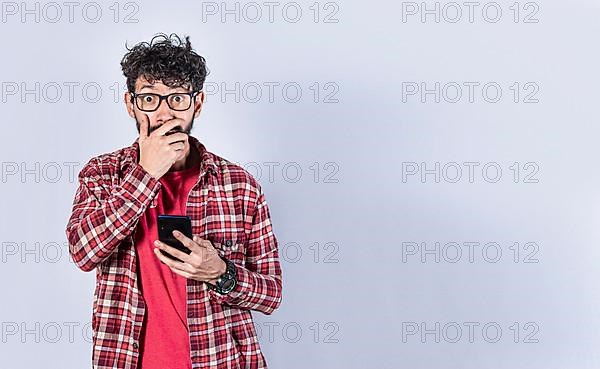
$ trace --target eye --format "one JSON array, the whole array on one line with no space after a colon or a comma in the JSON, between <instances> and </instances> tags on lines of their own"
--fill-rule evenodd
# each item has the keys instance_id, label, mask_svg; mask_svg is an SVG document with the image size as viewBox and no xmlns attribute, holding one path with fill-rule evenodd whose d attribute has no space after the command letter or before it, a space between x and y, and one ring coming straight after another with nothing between
<instances>
[{"instance_id":1,"label":"eye","mask_svg":"<svg viewBox=\"0 0 600 369\"><path fill-rule=\"evenodd\" d=\"M155 98L151 95L146 95L142 97L143 101L149 103L153 101L154 99Z\"/></svg>"},{"instance_id":2,"label":"eye","mask_svg":"<svg viewBox=\"0 0 600 369\"><path fill-rule=\"evenodd\" d=\"M176 102L182 102L184 98L182 95L174 95L173 97L173 101Z\"/></svg>"}]
</instances>

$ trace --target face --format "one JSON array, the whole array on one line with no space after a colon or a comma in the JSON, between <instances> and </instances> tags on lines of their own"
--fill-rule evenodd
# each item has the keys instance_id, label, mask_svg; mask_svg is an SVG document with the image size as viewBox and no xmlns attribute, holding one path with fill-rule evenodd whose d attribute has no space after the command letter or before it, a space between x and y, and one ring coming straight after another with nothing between
<instances>
[{"instance_id":1,"label":"face","mask_svg":"<svg viewBox=\"0 0 600 369\"><path fill-rule=\"evenodd\" d=\"M180 127L182 132L189 134L193 126L194 119L200 115L204 100L204 92L198 93L190 106L187 110L183 111L172 110L168 105L166 100L162 101L157 110L150 112L141 111L136 104L131 102L131 94L126 91L124 98L127 110L129 115L136 120L136 126L139 134L140 130L140 122L143 120L149 120L150 133L169 121L174 120L180 121ZM152 84L142 76L136 80L134 92L138 94L145 93L153 93L161 95L166 95L177 92L190 92L190 89L183 87L176 87L174 88L164 85L161 81L155 80Z\"/></svg>"}]
</instances>

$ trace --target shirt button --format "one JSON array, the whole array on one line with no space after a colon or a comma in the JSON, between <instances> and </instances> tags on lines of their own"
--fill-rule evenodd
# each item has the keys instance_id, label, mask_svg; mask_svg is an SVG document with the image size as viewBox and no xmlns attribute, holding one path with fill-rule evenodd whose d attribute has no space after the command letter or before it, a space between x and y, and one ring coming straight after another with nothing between
<instances>
[{"instance_id":1,"label":"shirt button","mask_svg":"<svg viewBox=\"0 0 600 369\"><path fill-rule=\"evenodd\" d=\"M228 247L232 246L232 240L229 239L225 241L225 245Z\"/></svg>"},{"instance_id":2,"label":"shirt button","mask_svg":"<svg viewBox=\"0 0 600 369\"><path fill-rule=\"evenodd\" d=\"M136 342L133 343L133 348L137 350L138 348L138 343Z\"/></svg>"}]
</instances>

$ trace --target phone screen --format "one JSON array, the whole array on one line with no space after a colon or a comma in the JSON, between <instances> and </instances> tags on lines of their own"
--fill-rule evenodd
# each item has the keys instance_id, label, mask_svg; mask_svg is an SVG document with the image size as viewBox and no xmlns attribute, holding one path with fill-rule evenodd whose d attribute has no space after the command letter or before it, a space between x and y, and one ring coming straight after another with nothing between
<instances>
[{"instance_id":1,"label":"phone screen","mask_svg":"<svg viewBox=\"0 0 600 369\"><path fill-rule=\"evenodd\" d=\"M189 216L169 215L158 215L157 219L158 233L158 239L163 242L187 254L191 254L191 251L172 235L172 231L177 230L184 234L187 238L193 239L191 220ZM181 260L162 250L160 250L164 255L174 260L181 261Z\"/></svg>"}]
</instances>

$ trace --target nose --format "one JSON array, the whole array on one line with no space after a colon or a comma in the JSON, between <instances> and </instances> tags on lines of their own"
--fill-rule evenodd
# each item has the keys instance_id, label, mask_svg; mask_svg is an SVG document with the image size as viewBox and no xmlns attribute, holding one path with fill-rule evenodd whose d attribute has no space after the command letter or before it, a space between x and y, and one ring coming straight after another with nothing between
<instances>
[{"instance_id":1,"label":"nose","mask_svg":"<svg viewBox=\"0 0 600 369\"><path fill-rule=\"evenodd\" d=\"M168 121L174 118L173 112L169 107L166 101L167 100L162 100L157 110L152 113L156 122L162 125L163 124Z\"/></svg>"}]
</instances>

